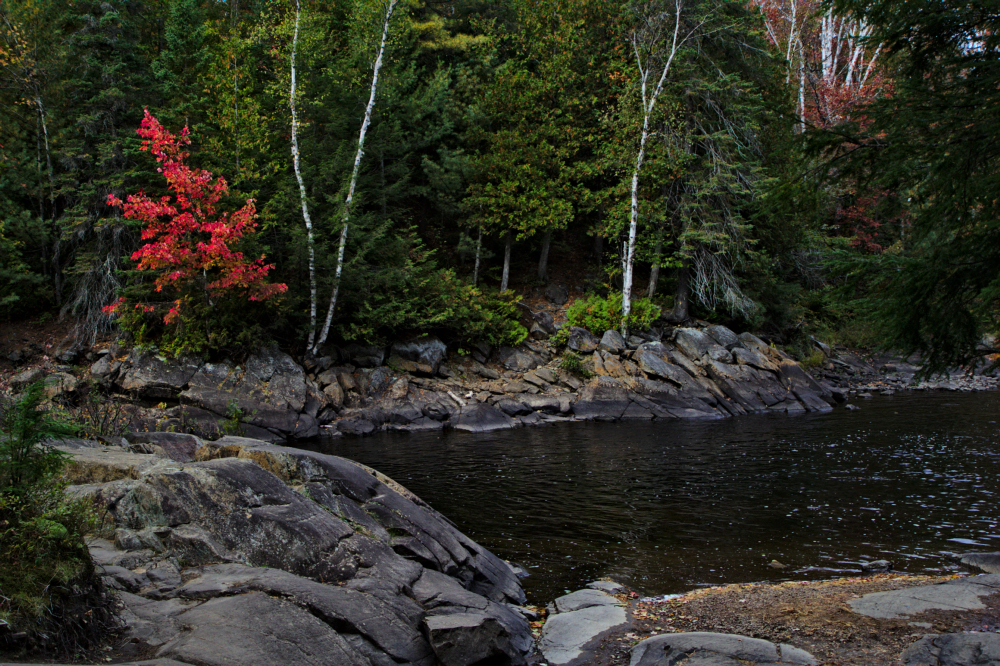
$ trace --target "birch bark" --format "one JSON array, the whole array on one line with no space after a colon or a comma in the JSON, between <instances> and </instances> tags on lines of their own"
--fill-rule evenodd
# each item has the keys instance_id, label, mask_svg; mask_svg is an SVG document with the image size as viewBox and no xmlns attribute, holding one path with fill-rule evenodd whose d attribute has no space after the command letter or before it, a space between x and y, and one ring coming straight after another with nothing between
<instances>
[{"instance_id":1,"label":"birch bark","mask_svg":"<svg viewBox=\"0 0 1000 666\"><path fill-rule=\"evenodd\" d=\"M291 76L289 102L292 120L291 125L291 130L293 165L299 189L302 213L307 233L307 245L310 292L310 326L307 347L310 351L314 351L314 344L316 335L317 313L317 286L315 264L315 248L313 226L308 207L306 189L300 166L300 151L298 141L298 120L296 98L296 61L301 11L300 2L296 0L296 7L295 24L291 57Z\"/></svg>"},{"instance_id":2,"label":"birch bark","mask_svg":"<svg viewBox=\"0 0 1000 666\"><path fill-rule=\"evenodd\" d=\"M505 238L505 250L503 270L500 291L506 291L508 287L509 277L510 259L512 243L512 233L508 231Z\"/></svg>"},{"instance_id":3,"label":"birch bark","mask_svg":"<svg viewBox=\"0 0 1000 666\"><path fill-rule=\"evenodd\" d=\"M61 250L61 230L57 222L54 194L54 173L51 156L45 109L40 95L36 95L36 102L43 131L44 145L47 167L49 186L50 210L52 231L54 238L52 252L52 265L54 277L54 285L56 305L61 307L62 295Z\"/></svg>"},{"instance_id":4,"label":"birch bark","mask_svg":"<svg viewBox=\"0 0 1000 666\"><path fill-rule=\"evenodd\" d=\"M473 277L473 286L477 286L478 282L478 277L481 260L482 238L482 232L483 234L482 226L480 226L478 232L478 236L476 245L475 262Z\"/></svg>"},{"instance_id":5,"label":"birch bark","mask_svg":"<svg viewBox=\"0 0 1000 666\"><path fill-rule=\"evenodd\" d=\"M386 9L380 45L373 68L373 75L370 92L370 96L359 135L358 146L351 179L346 197L342 231L341 231L332 292L323 328L311 351L315 354L327 340L338 298L350 221L351 206L364 152L364 143L367 131L370 124L376 96L378 81L388 37L391 17L399 0L389 0Z\"/></svg>"},{"instance_id":6,"label":"birch bark","mask_svg":"<svg viewBox=\"0 0 1000 666\"><path fill-rule=\"evenodd\" d=\"M639 178L645 158L646 147L650 133L650 122L657 99L662 90L674 58L680 48L693 32L688 32L683 38L680 33L682 20L683 0L674 0L674 25L668 53L666 55L656 88L650 92L649 88L653 51L646 56L644 65L643 51L649 48L656 50L656 44L643 44L644 39L658 37L658 31L653 30L651 35L642 35L639 30L632 33L632 44L640 75L643 109L643 123L638 152L632 175L630 218L628 239L623 248L622 320L621 333L627 340L628 334L628 319L631 309L631 295L639 212L638 200Z\"/></svg>"}]
</instances>

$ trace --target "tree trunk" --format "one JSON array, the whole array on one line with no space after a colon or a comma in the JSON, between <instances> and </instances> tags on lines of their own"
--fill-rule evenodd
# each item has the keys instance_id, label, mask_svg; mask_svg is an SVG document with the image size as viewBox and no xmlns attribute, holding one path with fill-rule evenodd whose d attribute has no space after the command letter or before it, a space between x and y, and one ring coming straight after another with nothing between
<instances>
[{"instance_id":1,"label":"tree trunk","mask_svg":"<svg viewBox=\"0 0 1000 666\"><path fill-rule=\"evenodd\" d=\"M54 238L52 252L52 266L53 270L55 298L57 307L61 307L62 301L61 238L61 231L57 221L54 194L54 174L49 143L46 116L40 95L36 95L36 102L38 106L40 120L43 131L44 145L48 174L51 222L52 231Z\"/></svg>"},{"instance_id":2,"label":"tree trunk","mask_svg":"<svg viewBox=\"0 0 1000 666\"><path fill-rule=\"evenodd\" d=\"M291 78L289 102L292 119L291 133L293 165L299 189L302 213L307 233L307 246L310 289L310 325L308 337L307 349L312 352L316 334L318 298L315 264L315 247L312 220L308 209L306 190L300 167L300 153L297 136L298 124L296 97L296 62L300 17L300 2L296 0L296 15L291 58Z\"/></svg>"},{"instance_id":3,"label":"tree trunk","mask_svg":"<svg viewBox=\"0 0 1000 666\"><path fill-rule=\"evenodd\" d=\"M650 121L658 96L661 92L673 60L680 46L689 38L691 33L680 38L681 15L683 4L682 0L675 0L675 21L670 49L655 89L650 94L647 88L650 72L648 68L643 66L640 50L640 38L638 34L633 34L632 43L640 73L641 88L644 116L639 148L632 176L630 218L628 239L623 248L622 316L621 331L623 337L628 338L628 320L631 309L631 295L639 212L638 203L639 175L644 162L646 146L650 132Z\"/></svg>"},{"instance_id":4,"label":"tree trunk","mask_svg":"<svg viewBox=\"0 0 1000 666\"><path fill-rule=\"evenodd\" d=\"M538 268L538 280L544 283L548 281L547 267L549 254L553 232L551 229L547 229L543 237L543 241Z\"/></svg>"},{"instance_id":5,"label":"tree trunk","mask_svg":"<svg viewBox=\"0 0 1000 666\"><path fill-rule=\"evenodd\" d=\"M652 299L655 294L657 286L660 270L660 263L663 243L662 238L662 234L657 236L654 254L654 260L652 265L647 293L647 298Z\"/></svg>"},{"instance_id":6,"label":"tree trunk","mask_svg":"<svg viewBox=\"0 0 1000 666\"><path fill-rule=\"evenodd\" d=\"M477 286L481 259L482 233L482 227L480 226L479 228L476 246L475 259L473 278L473 286Z\"/></svg>"},{"instance_id":7,"label":"tree trunk","mask_svg":"<svg viewBox=\"0 0 1000 666\"><path fill-rule=\"evenodd\" d=\"M508 287L509 275L510 260L512 241L512 233L508 231L505 237L505 246L504 263L500 291L506 291Z\"/></svg>"},{"instance_id":8,"label":"tree trunk","mask_svg":"<svg viewBox=\"0 0 1000 666\"><path fill-rule=\"evenodd\" d=\"M595 233L594 240L594 254L596 259L599 266L603 264L603 236L599 233Z\"/></svg>"},{"instance_id":9,"label":"tree trunk","mask_svg":"<svg viewBox=\"0 0 1000 666\"><path fill-rule=\"evenodd\" d=\"M346 244L348 236L351 206L360 168L361 160L364 153L364 141L370 123L376 95L379 75L383 62L390 24L391 17L398 0L390 0L387 6L379 50L373 68L373 75L370 92L370 96L359 135L358 146L351 179L345 203L345 209L334 278L334 284L324 325L321 333L312 350L315 354L325 342L328 336L339 293L340 282L342 274Z\"/></svg>"},{"instance_id":10,"label":"tree trunk","mask_svg":"<svg viewBox=\"0 0 1000 666\"><path fill-rule=\"evenodd\" d=\"M690 317L689 311L690 297L690 264L688 260L684 260L681 267L678 272L678 283L675 295L674 307L671 313L667 318L671 323L679 324L687 321Z\"/></svg>"}]
</instances>

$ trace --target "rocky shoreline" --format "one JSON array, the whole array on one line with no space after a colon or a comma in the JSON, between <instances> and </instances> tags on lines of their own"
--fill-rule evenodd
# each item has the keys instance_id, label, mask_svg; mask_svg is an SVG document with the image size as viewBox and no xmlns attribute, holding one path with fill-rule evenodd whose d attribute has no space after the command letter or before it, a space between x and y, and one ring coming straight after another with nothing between
<instances>
[{"instance_id":1,"label":"rocky shoreline","mask_svg":"<svg viewBox=\"0 0 1000 666\"><path fill-rule=\"evenodd\" d=\"M561 355L548 341L530 340L519 348L481 349L449 356L444 343L430 335L383 348L349 348L340 356L305 360L303 364L277 349L264 350L240 364L231 362L207 363L197 359L169 359L152 350L126 349L114 345L88 353L93 360L81 373L63 365L33 367L6 380L12 392L44 378L51 398L71 404L95 387L127 403L129 430L144 432L185 432L208 438L235 433L272 442L288 442L319 437L364 436L380 430L411 432L450 429L479 432L566 421L611 421L725 418L751 413L798 413L829 410L848 394L813 378L788 356L749 333L737 334L719 325L702 328L679 328L624 340L614 330L599 338L580 328L570 329L567 354Z\"/></svg>"},{"instance_id":2,"label":"rocky shoreline","mask_svg":"<svg viewBox=\"0 0 1000 666\"><path fill-rule=\"evenodd\" d=\"M446 519L386 476L347 460L232 436L208 443L189 435L156 433L147 444L150 453L132 453L126 448L77 439L59 447L71 456L69 492L93 499L112 521L107 539L94 538L88 546L108 585L118 590L123 631L107 659L119 662L153 658L151 663L208 666L330 665L344 666L525 664L534 647L528 621L538 616L528 608L515 569L461 533Z\"/></svg>"},{"instance_id":3,"label":"rocky shoreline","mask_svg":"<svg viewBox=\"0 0 1000 666\"><path fill-rule=\"evenodd\" d=\"M752 413L799 413L825 411L854 399L904 390L992 390L1000 385L996 374L958 372L918 382L916 359L903 360L886 355L871 357L813 340L822 361L806 370L782 351L748 332L738 334L724 327L697 321L693 327L654 329L625 340L615 330L598 337L581 328L567 328L564 347L554 345L551 335L559 330L550 313L529 311L533 336L518 347L450 349L439 339L427 335L386 346L349 346L329 356L299 359L271 347L240 362L224 361L213 363L194 358L169 359L153 349L127 349L116 343L89 350L59 353L0 381L0 389L15 393L33 381L45 380L50 398L72 407L100 394L104 421L115 403L121 431L190 433L209 439L233 433L276 443L323 437L364 436L380 431L418 432L451 429L476 433L570 421L717 419ZM27 353L14 352L20 362L31 360Z\"/></svg>"}]
</instances>

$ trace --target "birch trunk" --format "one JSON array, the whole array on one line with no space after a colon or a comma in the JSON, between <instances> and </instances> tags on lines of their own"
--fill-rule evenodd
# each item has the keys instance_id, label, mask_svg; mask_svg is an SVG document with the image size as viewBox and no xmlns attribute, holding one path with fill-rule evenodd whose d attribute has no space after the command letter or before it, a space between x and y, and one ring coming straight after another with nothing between
<instances>
[{"instance_id":1,"label":"birch trunk","mask_svg":"<svg viewBox=\"0 0 1000 666\"><path fill-rule=\"evenodd\" d=\"M623 252L622 324L621 333L627 340L628 334L628 319L631 308L631 296L639 211L638 206L638 193L640 172L644 163L646 147L650 132L650 121L658 96L661 92L674 58L679 48L692 33L680 38L682 0L675 0L674 5L675 11L673 33L669 51L657 84L651 95L648 90L649 70L649 57L644 68L640 47L640 36L633 32L632 43L640 74L643 109L643 123L638 153L633 172L631 184L631 199L629 233Z\"/></svg>"},{"instance_id":2,"label":"birch trunk","mask_svg":"<svg viewBox=\"0 0 1000 666\"><path fill-rule=\"evenodd\" d=\"M380 45L373 69L373 75L370 92L370 96L359 135L358 146L351 179L348 190L335 270L334 284L327 313L322 331L312 350L315 354L327 339L338 299L346 246L348 236L351 206L364 152L364 141L370 123L376 96L378 80L387 41L391 17L398 0L389 0L385 15Z\"/></svg>"},{"instance_id":3,"label":"birch trunk","mask_svg":"<svg viewBox=\"0 0 1000 666\"><path fill-rule=\"evenodd\" d=\"M547 267L549 254L553 232L550 228L545 233L543 237L543 242L539 262L537 276L539 281L544 282L548 282Z\"/></svg>"},{"instance_id":4,"label":"birch trunk","mask_svg":"<svg viewBox=\"0 0 1000 666\"><path fill-rule=\"evenodd\" d=\"M298 131L298 121L296 99L296 61L301 9L299 0L296 0L296 8L295 25L291 58L291 78L289 102L292 120L291 129L293 165L299 189L302 213L307 233L307 245L310 292L310 324L307 347L309 351L313 351L316 334L318 296L315 265L315 250L313 226L308 207L306 189L300 166L300 153L297 135Z\"/></svg>"},{"instance_id":5,"label":"birch trunk","mask_svg":"<svg viewBox=\"0 0 1000 666\"><path fill-rule=\"evenodd\" d=\"M54 194L54 173L51 156L45 110L40 95L36 95L36 101L43 133L45 154L48 174L51 222L52 231L54 238L52 252L52 264L54 279L54 288L57 307L61 306L62 295L61 252L61 230L57 222Z\"/></svg>"},{"instance_id":6,"label":"birch trunk","mask_svg":"<svg viewBox=\"0 0 1000 666\"><path fill-rule=\"evenodd\" d=\"M799 73L798 98L798 113L799 117L798 128L798 133L803 133L805 129L805 80L806 76L804 50L801 39L798 42L800 54Z\"/></svg>"},{"instance_id":7,"label":"birch trunk","mask_svg":"<svg viewBox=\"0 0 1000 666\"><path fill-rule=\"evenodd\" d=\"M476 246L475 259L473 278L473 286L477 286L481 259L482 235L482 227L480 226L479 228Z\"/></svg>"},{"instance_id":8,"label":"birch trunk","mask_svg":"<svg viewBox=\"0 0 1000 666\"><path fill-rule=\"evenodd\" d=\"M511 232L507 232L505 239L505 249L503 270L500 291L506 291L508 287L511 249L512 243L512 236Z\"/></svg>"}]
</instances>

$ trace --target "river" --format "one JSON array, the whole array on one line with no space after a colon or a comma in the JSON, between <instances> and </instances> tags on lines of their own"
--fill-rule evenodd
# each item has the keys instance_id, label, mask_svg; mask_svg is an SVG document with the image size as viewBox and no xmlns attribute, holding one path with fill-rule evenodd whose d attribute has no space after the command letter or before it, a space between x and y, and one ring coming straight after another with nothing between
<instances>
[{"instance_id":1,"label":"river","mask_svg":"<svg viewBox=\"0 0 1000 666\"><path fill-rule=\"evenodd\" d=\"M310 447L367 464L396 479L454 522L464 532L500 556L525 566L531 574L524 582L530 600L539 604L605 575L651 595L674 593L705 585L758 581L821 579L854 574L861 560L889 559L899 571L934 574L958 569L943 553L1000 549L1000 436L1000 393L917 393L855 401L860 410L795 416L755 415L717 421L564 424L477 435L455 432L427 434L383 434L363 439L337 440Z\"/></svg>"}]
</instances>

